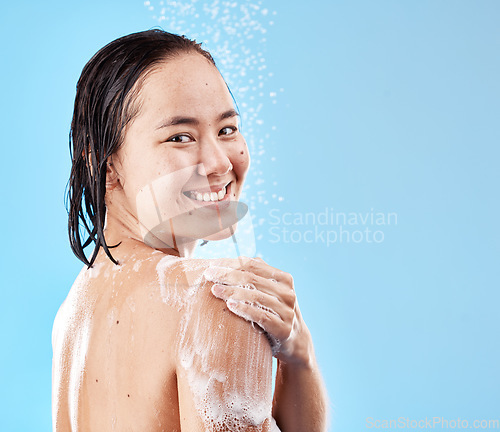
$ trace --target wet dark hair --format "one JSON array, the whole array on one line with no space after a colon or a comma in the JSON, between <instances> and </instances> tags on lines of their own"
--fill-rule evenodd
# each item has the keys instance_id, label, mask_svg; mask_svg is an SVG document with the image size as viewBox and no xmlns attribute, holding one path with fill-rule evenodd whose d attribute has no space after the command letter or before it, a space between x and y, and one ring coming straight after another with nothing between
<instances>
[{"instance_id":1,"label":"wet dark hair","mask_svg":"<svg viewBox=\"0 0 500 432\"><path fill-rule=\"evenodd\" d=\"M77 257L90 268L93 264L101 246L113 263L118 264L111 254L110 249L119 245L107 246L103 233L106 210L105 200L107 160L122 144L126 127L138 113L137 95L145 78L159 63L184 53L199 53L216 66L212 56L195 41L182 36L157 29L153 29L128 35L112 41L97 52L85 66L78 81L72 122L69 140L72 165L67 194L68 210L68 228L71 248ZM86 256L84 249L94 241L95 245L90 261ZM79 228L83 228L84 236L88 235L87 240L83 240Z\"/></svg>"}]
</instances>

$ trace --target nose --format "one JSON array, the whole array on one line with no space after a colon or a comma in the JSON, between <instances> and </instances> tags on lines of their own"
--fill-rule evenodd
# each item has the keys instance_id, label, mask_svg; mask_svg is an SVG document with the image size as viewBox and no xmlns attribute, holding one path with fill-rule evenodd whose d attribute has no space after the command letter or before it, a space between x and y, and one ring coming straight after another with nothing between
<instances>
[{"instance_id":1,"label":"nose","mask_svg":"<svg viewBox=\"0 0 500 432\"><path fill-rule=\"evenodd\" d=\"M226 148L215 138L206 138L201 144L199 152L199 158L198 171L199 175L207 177L210 175L224 175L232 169L232 165Z\"/></svg>"}]
</instances>

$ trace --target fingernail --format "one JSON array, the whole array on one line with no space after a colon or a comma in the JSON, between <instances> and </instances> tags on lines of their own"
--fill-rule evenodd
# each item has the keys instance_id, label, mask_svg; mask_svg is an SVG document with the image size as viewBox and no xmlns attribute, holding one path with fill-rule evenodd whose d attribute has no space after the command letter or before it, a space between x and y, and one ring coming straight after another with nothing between
<instances>
[{"instance_id":1,"label":"fingernail","mask_svg":"<svg viewBox=\"0 0 500 432\"><path fill-rule=\"evenodd\" d=\"M210 267L206 269L205 269L203 273L203 276L208 280L217 282L221 280L224 275L225 274L223 269L221 268L214 267Z\"/></svg>"},{"instance_id":2,"label":"fingernail","mask_svg":"<svg viewBox=\"0 0 500 432\"><path fill-rule=\"evenodd\" d=\"M214 284L211 288L211 292L216 296L220 296L223 292L224 289L223 288L221 285Z\"/></svg>"},{"instance_id":3,"label":"fingernail","mask_svg":"<svg viewBox=\"0 0 500 432\"><path fill-rule=\"evenodd\" d=\"M204 278L208 280L214 280L216 276L217 273L216 270L210 267L206 269L205 269L203 273Z\"/></svg>"},{"instance_id":4,"label":"fingernail","mask_svg":"<svg viewBox=\"0 0 500 432\"><path fill-rule=\"evenodd\" d=\"M227 305L230 310L231 310L235 309L238 305L238 302L232 299L228 299L226 302Z\"/></svg>"}]
</instances>

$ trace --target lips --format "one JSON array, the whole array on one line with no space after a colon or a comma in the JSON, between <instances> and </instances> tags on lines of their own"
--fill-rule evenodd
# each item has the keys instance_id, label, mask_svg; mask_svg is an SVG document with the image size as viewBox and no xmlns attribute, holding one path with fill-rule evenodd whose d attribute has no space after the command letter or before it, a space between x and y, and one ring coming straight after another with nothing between
<instances>
[{"instance_id":1,"label":"lips","mask_svg":"<svg viewBox=\"0 0 500 432\"><path fill-rule=\"evenodd\" d=\"M219 185L210 185L207 189L207 187L194 188L190 190L184 191L184 193L191 192L197 192L202 194L207 193L215 192L217 193L225 187L231 183L231 181L226 181L228 182L217 184Z\"/></svg>"}]
</instances>

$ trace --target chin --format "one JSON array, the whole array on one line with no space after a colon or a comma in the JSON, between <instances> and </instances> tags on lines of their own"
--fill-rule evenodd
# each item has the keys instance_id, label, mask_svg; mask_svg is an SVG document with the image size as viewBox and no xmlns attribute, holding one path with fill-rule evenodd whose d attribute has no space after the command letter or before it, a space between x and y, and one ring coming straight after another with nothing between
<instances>
[{"instance_id":1,"label":"chin","mask_svg":"<svg viewBox=\"0 0 500 432\"><path fill-rule=\"evenodd\" d=\"M235 232L237 228L237 224L236 223L229 227L224 229L208 236L204 236L203 240L210 241L217 241L224 240L230 237Z\"/></svg>"}]
</instances>

